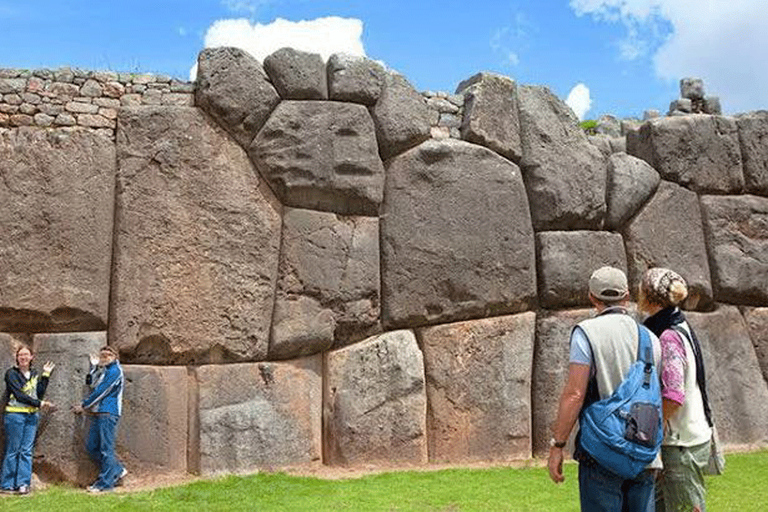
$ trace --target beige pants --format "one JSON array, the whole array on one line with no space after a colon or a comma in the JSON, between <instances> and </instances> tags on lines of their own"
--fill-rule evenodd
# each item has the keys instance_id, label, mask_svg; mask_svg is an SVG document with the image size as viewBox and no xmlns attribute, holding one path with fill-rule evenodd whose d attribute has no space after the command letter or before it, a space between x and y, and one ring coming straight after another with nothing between
<instances>
[{"instance_id":1,"label":"beige pants","mask_svg":"<svg viewBox=\"0 0 768 512\"><path fill-rule=\"evenodd\" d=\"M706 492L704 480L704 469L707 465L710 452L710 442L708 441L702 444L691 447L662 446L662 459L664 467L656 483L656 512L690 512L698 508L701 512L705 512L705 502Z\"/></svg>"}]
</instances>

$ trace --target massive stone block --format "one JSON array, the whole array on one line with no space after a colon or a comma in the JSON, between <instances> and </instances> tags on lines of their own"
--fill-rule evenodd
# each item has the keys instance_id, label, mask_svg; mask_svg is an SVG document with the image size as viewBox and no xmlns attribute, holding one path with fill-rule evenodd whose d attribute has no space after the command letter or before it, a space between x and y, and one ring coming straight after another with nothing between
<instances>
[{"instance_id":1,"label":"massive stone block","mask_svg":"<svg viewBox=\"0 0 768 512\"><path fill-rule=\"evenodd\" d=\"M456 90L456 94L463 94L465 98L463 120L461 128L462 138L470 142L485 146L519 164L522 152L520 138L520 129L518 117L517 90L516 82L507 77L490 73L479 73L460 83Z\"/></svg>"},{"instance_id":2,"label":"massive stone block","mask_svg":"<svg viewBox=\"0 0 768 512\"><path fill-rule=\"evenodd\" d=\"M517 166L486 148L454 140L431 140L392 160L389 165L382 219L382 316L386 326L413 326L518 312L527 309L534 303L536 282L533 232L523 183Z\"/></svg>"},{"instance_id":3,"label":"massive stone block","mask_svg":"<svg viewBox=\"0 0 768 512\"><path fill-rule=\"evenodd\" d=\"M269 354L271 359L292 357L320 352L332 346L335 340L339 345L365 338L379 322L380 283L379 260L379 222L377 218L363 217L340 217L331 213L297 209L286 209L283 221L283 236L276 301Z\"/></svg>"},{"instance_id":4,"label":"massive stone block","mask_svg":"<svg viewBox=\"0 0 768 512\"><path fill-rule=\"evenodd\" d=\"M605 158L596 147L589 142L570 108L545 87L529 86L519 86L518 90L520 130L523 155L520 163L527 187L534 228L538 230L597 229L602 227L605 214L606 166Z\"/></svg>"},{"instance_id":5,"label":"massive stone block","mask_svg":"<svg viewBox=\"0 0 768 512\"><path fill-rule=\"evenodd\" d=\"M569 341L571 331L577 323L594 315L594 309L580 309L556 312L543 312L536 317L536 339L534 350L532 376L532 434L533 452L535 456L546 456L549 449L549 440L552 436L551 427L557 416L559 400L568 375L570 345ZM575 434L578 429L574 428L566 448L566 453L572 453Z\"/></svg>"},{"instance_id":6,"label":"massive stone block","mask_svg":"<svg viewBox=\"0 0 768 512\"><path fill-rule=\"evenodd\" d=\"M324 398L324 462L331 465L427 463L426 397L423 356L417 345L413 332L404 330L386 333L338 350L325 353Z\"/></svg>"},{"instance_id":7,"label":"massive stone block","mask_svg":"<svg viewBox=\"0 0 768 512\"><path fill-rule=\"evenodd\" d=\"M721 116L703 115L689 115L652 119L643 124L635 135L628 138L627 152L646 161L660 173L663 179L675 182L699 192L739 193L744 185L737 125L733 119Z\"/></svg>"},{"instance_id":8,"label":"massive stone block","mask_svg":"<svg viewBox=\"0 0 768 512\"><path fill-rule=\"evenodd\" d=\"M715 288L715 300L736 304L768 305L768 198L745 195L743 196L702 196L701 203L705 222Z\"/></svg>"},{"instance_id":9,"label":"massive stone block","mask_svg":"<svg viewBox=\"0 0 768 512\"><path fill-rule=\"evenodd\" d=\"M103 135L84 130L72 131L21 128L17 130L0 131L0 256L0 331L48 332L104 329L107 323L114 209L115 150L113 143Z\"/></svg>"},{"instance_id":10,"label":"massive stone block","mask_svg":"<svg viewBox=\"0 0 768 512\"><path fill-rule=\"evenodd\" d=\"M653 267L666 267L674 270L684 277L688 285L689 295L684 304L687 309L708 309L712 304L712 286L702 224L702 218L697 194L670 182L662 181L653 197L627 226L624 233L626 244L631 292L636 293L638 283L646 269Z\"/></svg>"},{"instance_id":11,"label":"massive stone block","mask_svg":"<svg viewBox=\"0 0 768 512\"><path fill-rule=\"evenodd\" d=\"M256 134L264 124L272 111L280 101L279 95L270 82L260 62L242 49L230 47L205 48L198 56L198 65L195 95L196 105L202 108L218 122L242 147L247 148Z\"/></svg>"},{"instance_id":12,"label":"massive stone block","mask_svg":"<svg viewBox=\"0 0 768 512\"><path fill-rule=\"evenodd\" d=\"M738 116L736 120L742 158L746 192L753 194L768 196L768 111L758 111Z\"/></svg>"},{"instance_id":13,"label":"massive stone block","mask_svg":"<svg viewBox=\"0 0 768 512\"><path fill-rule=\"evenodd\" d=\"M429 432L429 457L432 462L505 461L530 458L531 454L531 372L536 313L528 313L441 325L423 329L418 333L424 355L428 402L427 421Z\"/></svg>"},{"instance_id":14,"label":"massive stone block","mask_svg":"<svg viewBox=\"0 0 768 512\"><path fill-rule=\"evenodd\" d=\"M655 192L660 182L660 174L646 162L640 159L624 153L615 153L608 158L608 176L606 197L607 209L605 221L606 229L621 229L625 224Z\"/></svg>"},{"instance_id":15,"label":"massive stone block","mask_svg":"<svg viewBox=\"0 0 768 512\"><path fill-rule=\"evenodd\" d=\"M131 462L135 461L148 470L166 472L187 472L188 420L188 382L187 369L183 367L159 367L136 365L123 365L126 382L124 393L123 412L118 431L117 446L120 453L125 454Z\"/></svg>"},{"instance_id":16,"label":"massive stone block","mask_svg":"<svg viewBox=\"0 0 768 512\"><path fill-rule=\"evenodd\" d=\"M90 418L85 415L75 415L70 411L70 407L80 403L90 392L90 388L84 383L89 367L89 354L96 354L102 346L107 344L106 332L85 332L87 333L39 334L34 336L34 345L38 364L49 360L57 364L50 379L45 398L55 404L58 408L54 413L42 412L35 451L35 472L45 481L61 481L84 485L92 483L98 471L85 450L85 443L90 425Z\"/></svg>"},{"instance_id":17,"label":"massive stone block","mask_svg":"<svg viewBox=\"0 0 768 512\"><path fill-rule=\"evenodd\" d=\"M402 75L390 71L386 73L379 99L371 109L371 114L374 120L381 159L386 160L430 138L430 113L425 100Z\"/></svg>"},{"instance_id":18,"label":"massive stone block","mask_svg":"<svg viewBox=\"0 0 768 512\"><path fill-rule=\"evenodd\" d=\"M759 308L745 308L744 316L749 332L751 340L757 356L758 362L764 378L768 383L768 307L763 307Z\"/></svg>"},{"instance_id":19,"label":"massive stone block","mask_svg":"<svg viewBox=\"0 0 768 512\"><path fill-rule=\"evenodd\" d=\"M278 363L239 364L202 366L195 370L198 390L196 432L191 432L190 458L199 462L199 467L192 469L204 475L232 472L246 472L258 469L319 463L321 458L322 418L321 356L317 356Z\"/></svg>"},{"instance_id":20,"label":"massive stone block","mask_svg":"<svg viewBox=\"0 0 768 512\"><path fill-rule=\"evenodd\" d=\"M304 52L288 47L277 50L264 59L264 68L282 99L305 100L328 99L328 95L325 63L319 54Z\"/></svg>"},{"instance_id":21,"label":"massive stone block","mask_svg":"<svg viewBox=\"0 0 768 512\"><path fill-rule=\"evenodd\" d=\"M621 234L595 231L554 231L536 233L538 261L538 292L540 304L544 307L555 308L590 305L588 294L588 281L594 270L606 265L613 266L627 272L627 263L623 240Z\"/></svg>"},{"instance_id":22,"label":"massive stone block","mask_svg":"<svg viewBox=\"0 0 768 512\"><path fill-rule=\"evenodd\" d=\"M743 318L735 306L721 306L718 310L709 314L689 313L688 317L701 343L707 378L707 388L711 407L721 441L727 444L747 444L768 442L768 387L763 379L759 364Z\"/></svg>"},{"instance_id":23,"label":"massive stone block","mask_svg":"<svg viewBox=\"0 0 768 512\"><path fill-rule=\"evenodd\" d=\"M345 54L332 54L329 59L327 65L329 96L331 100L355 102L367 105L374 105L380 96L386 73L381 65L377 62L364 57Z\"/></svg>"},{"instance_id":24,"label":"massive stone block","mask_svg":"<svg viewBox=\"0 0 768 512\"><path fill-rule=\"evenodd\" d=\"M121 110L117 137L119 158L116 241L110 338L130 362L150 364L191 363L265 359L273 306L280 237L280 206L257 175L244 152L197 109L177 107L138 107Z\"/></svg>"},{"instance_id":25,"label":"massive stone block","mask_svg":"<svg viewBox=\"0 0 768 512\"><path fill-rule=\"evenodd\" d=\"M280 104L248 149L251 158L278 196L289 206L322 210L351 215L377 215L382 198L384 179L383 165L378 156L374 125L366 108L361 105L336 102L301 101L286 101Z\"/></svg>"}]
</instances>

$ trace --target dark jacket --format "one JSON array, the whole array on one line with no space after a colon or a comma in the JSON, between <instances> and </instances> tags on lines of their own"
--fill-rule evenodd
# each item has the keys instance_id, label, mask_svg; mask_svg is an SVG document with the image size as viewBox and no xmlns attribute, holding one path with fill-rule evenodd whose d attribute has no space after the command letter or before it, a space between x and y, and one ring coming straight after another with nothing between
<instances>
[{"instance_id":1,"label":"dark jacket","mask_svg":"<svg viewBox=\"0 0 768 512\"><path fill-rule=\"evenodd\" d=\"M12 367L6 372L5 377L6 391L5 398L7 404L5 408L5 412L13 412L32 413L37 412L40 406L49 382L49 375L45 374L39 375L35 369L30 369L30 377L28 380L18 367Z\"/></svg>"}]
</instances>

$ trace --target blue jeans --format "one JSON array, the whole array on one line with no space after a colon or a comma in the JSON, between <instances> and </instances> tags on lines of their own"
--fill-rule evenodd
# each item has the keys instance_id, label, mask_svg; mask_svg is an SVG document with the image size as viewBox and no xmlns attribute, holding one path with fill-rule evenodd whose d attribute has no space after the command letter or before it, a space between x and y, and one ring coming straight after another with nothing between
<instances>
[{"instance_id":1,"label":"blue jeans","mask_svg":"<svg viewBox=\"0 0 768 512\"><path fill-rule=\"evenodd\" d=\"M6 447L0 475L0 488L7 490L15 490L22 486L29 486L31 482L32 468L32 455L39 417L37 413L22 413L6 412L4 418L5 440Z\"/></svg>"},{"instance_id":2,"label":"blue jeans","mask_svg":"<svg viewBox=\"0 0 768 512\"><path fill-rule=\"evenodd\" d=\"M655 481L653 471L645 470L636 479L626 480L610 472L597 464L589 464L579 463L579 483L581 510L587 512L655 512Z\"/></svg>"},{"instance_id":3,"label":"blue jeans","mask_svg":"<svg viewBox=\"0 0 768 512\"><path fill-rule=\"evenodd\" d=\"M96 480L92 485L100 489L112 489L117 483L124 468L117 459L115 452L115 445L117 426L119 416L111 414L99 414L93 415L86 444L86 448L92 460L99 466L100 472Z\"/></svg>"}]
</instances>

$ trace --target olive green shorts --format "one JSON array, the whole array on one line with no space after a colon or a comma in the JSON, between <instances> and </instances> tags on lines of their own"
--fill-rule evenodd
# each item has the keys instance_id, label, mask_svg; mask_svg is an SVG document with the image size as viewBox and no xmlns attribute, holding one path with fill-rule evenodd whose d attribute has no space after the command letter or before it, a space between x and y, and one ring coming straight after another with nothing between
<instances>
[{"instance_id":1,"label":"olive green shorts","mask_svg":"<svg viewBox=\"0 0 768 512\"><path fill-rule=\"evenodd\" d=\"M691 512L697 505L701 511L705 512L705 500L706 492L703 472L708 462L710 451L710 442L708 441L702 444L690 447L662 446L662 459L664 467L656 483L656 512Z\"/></svg>"}]
</instances>

